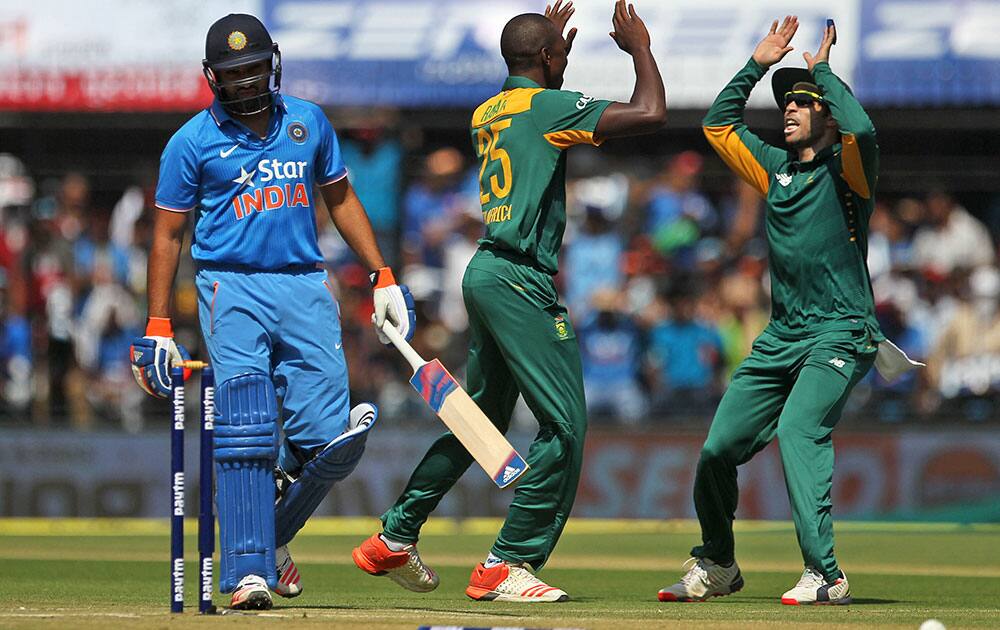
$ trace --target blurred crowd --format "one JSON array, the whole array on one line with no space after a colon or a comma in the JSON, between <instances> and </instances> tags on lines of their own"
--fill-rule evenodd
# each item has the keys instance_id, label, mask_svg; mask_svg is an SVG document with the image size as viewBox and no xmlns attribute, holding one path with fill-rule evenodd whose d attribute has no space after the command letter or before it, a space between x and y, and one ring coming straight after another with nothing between
<instances>
[{"instance_id":1,"label":"blurred crowd","mask_svg":"<svg viewBox=\"0 0 1000 630\"><path fill-rule=\"evenodd\" d=\"M754 190L734 178L721 190L704 190L702 178L706 157L692 150L670 155L653 165L650 158L628 161L580 147L570 160L568 223L557 282L581 347L589 410L593 422L638 425L670 423L707 424L730 376L768 320L768 277L762 201ZM127 353L131 339L142 334L145 318L145 272L151 237L153 186L128 187L112 207L95 206L86 176L68 172L60 180L36 181L15 156L0 154L0 423L137 430L166 423L166 410L134 386ZM926 367L890 385L872 371L849 402L847 421L910 422L936 418L956 422L996 421L1000 389L1000 271L996 268L999 206L965 209L943 185L930 184L913 196L881 197L870 223L869 262L879 320L886 335ZM342 146L352 182L367 209L384 254L418 300L418 331L413 344L426 356L439 356L455 373L462 374L467 342L467 325L460 281L482 231L476 165L467 147L438 147L414 153L380 128L356 128L342 134ZM321 246L338 293L353 400L372 399L401 421L427 413L408 389L406 363L378 343L368 324L372 308L367 274L337 234L323 208L317 208ZM184 258L177 277L173 319L178 338L197 358L202 356L191 259Z\"/></svg>"}]
</instances>

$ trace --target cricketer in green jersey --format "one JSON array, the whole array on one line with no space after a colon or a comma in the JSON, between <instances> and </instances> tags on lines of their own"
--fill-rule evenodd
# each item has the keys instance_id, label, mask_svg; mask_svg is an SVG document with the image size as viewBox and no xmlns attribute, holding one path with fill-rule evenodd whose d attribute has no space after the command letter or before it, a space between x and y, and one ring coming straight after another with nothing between
<instances>
[{"instance_id":1,"label":"cricketer in green jersey","mask_svg":"<svg viewBox=\"0 0 1000 630\"><path fill-rule=\"evenodd\" d=\"M702 122L707 139L726 164L765 197L771 290L771 320L737 370L717 410L698 463L693 495L704 542L692 550L692 567L679 583L659 591L660 601L698 601L735 592L744 586L736 561L732 526L738 499L737 466L747 462L777 436L798 541L806 568L798 584L780 598L783 604L841 604L851 602L849 584L834 555L831 502L834 455L831 434L851 390L883 353L880 369L889 376L912 365L883 335L875 318L873 294L866 264L869 220L873 211L879 155L873 124L851 91L832 71L827 60L837 32L830 20L816 56L804 53L809 70L786 68L776 71L772 85L783 115L783 132L789 151L768 145L751 132L743 121L744 107L754 85L793 48L788 45L797 28L797 18L790 16L778 27L777 20L744 66L718 96Z\"/></svg>"},{"instance_id":2,"label":"cricketer in green jersey","mask_svg":"<svg viewBox=\"0 0 1000 630\"><path fill-rule=\"evenodd\" d=\"M565 150L576 144L600 144L604 139L656 131L665 123L666 109L662 80L650 50L649 34L632 6L619 0L614 7L612 36L620 48L632 56L636 74L636 88L629 103L615 103L560 89L576 28L561 34L574 8L558 1L543 14L522 14L509 21L501 35L501 51L510 72L499 93L479 106L471 117L471 139L480 163L480 199L486 231L463 279L463 294L470 321L470 346L467 373L467 392L501 431L506 432L517 397L521 395L539 423L539 431L526 456L530 468L515 489L506 520L485 562L475 567L465 594L479 601L555 602L569 599L563 590L545 584L532 573L544 566L560 536L573 505L581 469L586 422L581 362L573 328L552 282L566 221ZM424 521L473 460L450 432L433 443L395 504L382 516L383 532L368 539L352 553L357 565L371 574L386 575L409 590L424 591L437 587L438 577L419 559L415 546Z\"/></svg>"}]
</instances>

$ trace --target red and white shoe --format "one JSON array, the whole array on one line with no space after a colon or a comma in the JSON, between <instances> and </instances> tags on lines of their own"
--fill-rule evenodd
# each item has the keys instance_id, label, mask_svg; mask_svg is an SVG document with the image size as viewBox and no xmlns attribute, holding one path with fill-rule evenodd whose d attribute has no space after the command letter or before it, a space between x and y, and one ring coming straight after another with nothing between
<instances>
[{"instance_id":1,"label":"red and white shoe","mask_svg":"<svg viewBox=\"0 0 1000 630\"><path fill-rule=\"evenodd\" d=\"M687 571L680 581L668 587L661 589L658 593L658 600L662 602L702 602L714 597L729 595L743 589L744 583L739 568L735 561L727 567L715 563L707 558L691 558L683 564Z\"/></svg>"},{"instance_id":2,"label":"red and white shoe","mask_svg":"<svg viewBox=\"0 0 1000 630\"><path fill-rule=\"evenodd\" d=\"M469 585L466 590L466 596L478 601L496 601L542 603L551 602L564 602L570 599L567 593L560 589L546 584L521 565L504 562L487 569L483 563L478 564L471 574Z\"/></svg>"},{"instance_id":3,"label":"red and white shoe","mask_svg":"<svg viewBox=\"0 0 1000 630\"><path fill-rule=\"evenodd\" d=\"M386 576L404 588L414 592L428 592L434 590L439 584L439 576L422 561L414 544L408 544L400 551L391 551L377 532L352 551L352 559L361 570L376 576Z\"/></svg>"},{"instance_id":4,"label":"red and white shoe","mask_svg":"<svg viewBox=\"0 0 1000 630\"><path fill-rule=\"evenodd\" d=\"M843 571L839 572L841 576L832 582L827 582L822 574L812 567L806 567L798 583L791 589L783 594L781 598L781 603L787 605L846 605L852 602L849 584Z\"/></svg>"},{"instance_id":5,"label":"red and white shoe","mask_svg":"<svg viewBox=\"0 0 1000 630\"><path fill-rule=\"evenodd\" d=\"M275 555L277 570L277 583L274 592L280 596L287 598L293 598L302 593L301 577L297 568L289 553L287 545L283 545L275 550Z\"/></svg>"},{"instance_id":6,"label":"red and white shoe","mask_svg":"<svg viewBox=\"0 0 1000 630\"><path fill-rule=\"evenodd\" d=\"M266 582L263 578L256 575L246 575L239 583L233 593L231 601L230 608L236 610L267 610L272 608L273 602Z\"/></svg>"}]
</instances>

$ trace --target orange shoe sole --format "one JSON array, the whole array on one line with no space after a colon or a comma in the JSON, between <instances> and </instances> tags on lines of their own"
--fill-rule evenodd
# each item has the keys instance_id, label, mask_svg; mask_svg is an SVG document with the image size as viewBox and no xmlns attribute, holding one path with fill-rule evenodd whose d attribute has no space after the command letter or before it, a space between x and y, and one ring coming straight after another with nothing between
<instances>
[{"instance_id":1,"label":"orange shoe sole","mask_svg":"<svg viewBox=\"0 0 1000 630\"><path fill-rule=\"evenodd\" d=\"M380 569L373 564L371 562L367 556L362 552L360 547L352 549L352 559L358 568L365 572L375 576L381 576L386 574L386 571Z\"/></svg>"}]
</instances>

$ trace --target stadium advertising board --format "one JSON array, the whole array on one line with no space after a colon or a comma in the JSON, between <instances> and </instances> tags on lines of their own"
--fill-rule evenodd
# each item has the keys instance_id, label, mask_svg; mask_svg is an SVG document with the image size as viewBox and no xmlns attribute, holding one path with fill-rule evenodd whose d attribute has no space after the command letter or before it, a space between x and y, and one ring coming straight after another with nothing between
<instances>
[{"instance_id":1,"label":"stadium advertising board","mask_svg":"<svg viewBox=\"0 0 1000 630\"><path fill-rule=\"evenodd\" d=\"M158 2L41 0L0 5L0 66L8 79L0 85L0 110L71 111L189 111L204 106L211 96L199 70L207 27L225 11L260 14L283 51L286 91L327 105L390 105L410 107L472 107L494 93L506 73L497 51L501 25L517 12L543 10L544 1L432 0L242 0L230 3L169 0ZM1000 6L988 1L849 0L813 6L781 0L680 0L638 3L651 32L671 107L704 108L740 66L773 17L795 12L802 22L791 53L781 65L803 65L800 52L814 48L826 18L833 17L839 28L835 65L867 104L893 106L1000 104L1000 45L993 35L1000 27ZM628 99L632 88L631 62L607 37L611 3L578 2L573 24L578 30L565 87L614 99ZM750 100L750 107L770 107L768 91L759 89Z\"/></svg>"},{"instance_id":2,"label":"stadium advertising board","mask_svg":"<svg viewBox=\"0 0 1000 630\"><path fill-rule=\"evenodd\" d=\"M168 433L137 434L10 431L0 443L0 516L166 516L170 501ZM963 506L974 506L1000 498L1000 436L978 432L935 431L892 434L843 433L835 435L837 455L833 500L838 518L933 518L949 510L950 518L961 520ZM588 433L583 474L574 512L577 516L609 518L694 518L691 490L703 434L625 433L595 429ZM368 445L367 453L355 474L335 487L317 514L330 515L375 515L396 498L415 464L438 434L380 428ZM787 519L790 515L777 444L773 444L740 470L740 518ZM512 494L496 490L484 474L466 474L434 514L445 516L501 516ZM530 434L516 434L511 441L519 448L530 442ZM195 449L189 449L187 467L192 471L197 465ZM198 489L193 482L188 489L189 500L196 500Z\"/></svg>"},{"instance_id":3,"label":"stadium advertising board","mask_svg":"<svg viewBox=\"0 0 1000 630\"><path fill-rule=\"evenodd\" d=\"M0 3L0 71L6 79L0 83L0 110L57 111L182 111L199 109L211 102L211 93L200 70L207 27L224 12L259 12L261 4L254 0L235 0L228 2L189 0L164 0L160 2L134 2L127 0L34 0Z\"/></svg>"}]
</instances>

